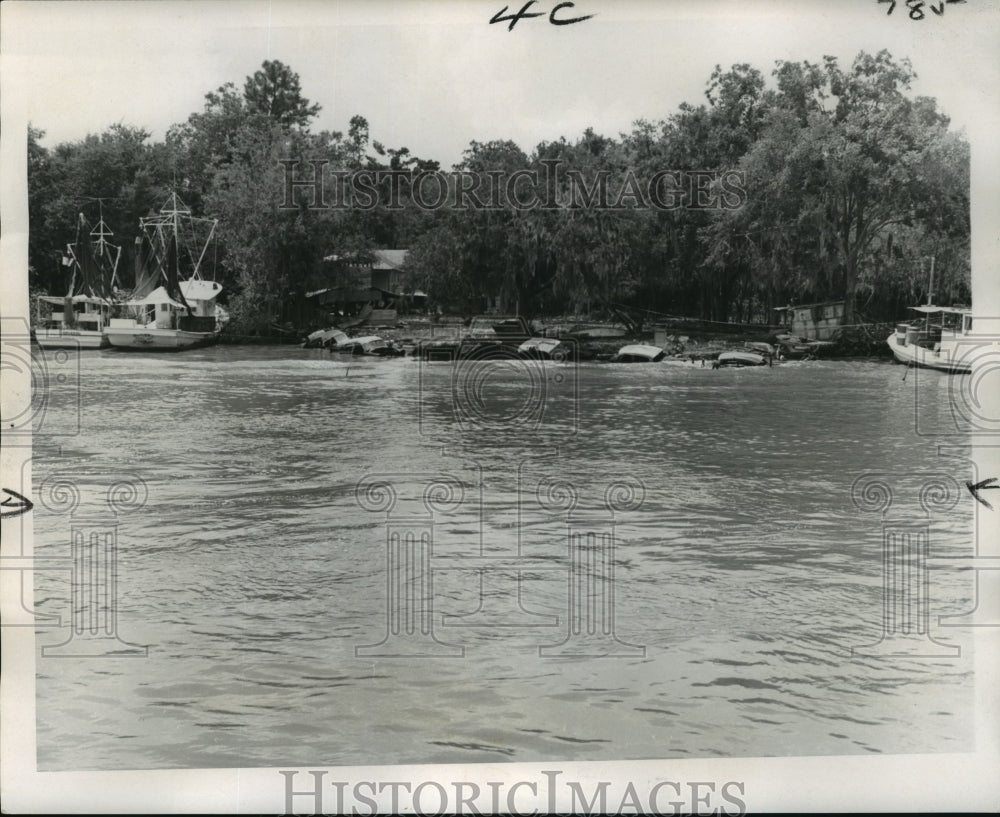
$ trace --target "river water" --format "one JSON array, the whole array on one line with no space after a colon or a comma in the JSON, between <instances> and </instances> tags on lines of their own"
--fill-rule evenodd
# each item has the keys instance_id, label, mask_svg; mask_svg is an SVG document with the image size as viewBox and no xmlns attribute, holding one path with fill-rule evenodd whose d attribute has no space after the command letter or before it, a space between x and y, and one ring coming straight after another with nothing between
<instances>
[{"instance_id":1,"label":"river water","mask_svg":"<svg viewBox=\"0 0 1000 817\"><path fill-rule=\"evenodd\" d=\"M71 517L44 499L46 487L68 478L80 496L77 516L99 507L109 483L141 480L134 506L117 505L117 586L108 592L118 617L97 655L66 660L57 651L37 658L37 737L39 770L131 769L954 752L972 749L973 655L966 629L938 627L937 617L972 608L970 575L936 568L929 573L931 638L961 653L922 658L852 655L852 648L878 643L883 626L882 516L852 502L851 485L864 475L881 475L894 491L893 514L925 518L916 500L928 472L967 478L965 461L938 456L936 440L914 434L914 416L935 417L945 411L949 380L935 372L903 380L903 368L880 362L814 362L721 371L681 364L421 363L413 359L346 359L320 350L224 346L174 355L85 352L79 361L79 399L52 400L33 453L35 554L57 566L35 571L36 611L61 616L64 627L38 626L37 644L50 648L70 638L72 571L58 566L70 553ZM971 498L929 516L931 557L972 555ZM146 655L126 656L130 644L146 646ZM410 545L386 547L395 532Z\"/></svg>"}]
</instances>

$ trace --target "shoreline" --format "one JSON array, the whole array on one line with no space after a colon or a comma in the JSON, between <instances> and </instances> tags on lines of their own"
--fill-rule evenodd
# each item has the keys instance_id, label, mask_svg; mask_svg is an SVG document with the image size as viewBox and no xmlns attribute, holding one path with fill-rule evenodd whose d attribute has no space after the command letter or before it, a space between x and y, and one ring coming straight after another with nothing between
<instances>
[{"instance_id":1,"label":"shoreline","mask_svg":"<svg viewBox=\"0 0 1000 817\"><path fill-rule=\"evenodd\" d=\"M710 359L722 352L745 350L752 343L773 343L776 335L790 332L781 326L756 327L734 324L731 330L723 331L682 324L668 332L665 343L655 343L656 336L663 329L629 332L618 324L578 322L578 325L599 326L623 331L618 337L589 339L569 337L590 353L602 356L614 354L623 346L631 344L650 344L662 347L670 359ZM351 327L347 332L353 336L375 335L403 346L410 346L430 341L456 342L471 337L470 328L463 322L432 323L424 320L379 326ZM870 324L870 328L845 327L830 347L824 347L816 357L823 360L872 359L892 360L893 356L886 342L894 324ZM305 337L297 334L249 335L227 334L224 329L217 342L222 345L302 346ZM568 328L566 322L552 323L533 328L533 336L567 338Z\"/></svg>"}]
</instances>

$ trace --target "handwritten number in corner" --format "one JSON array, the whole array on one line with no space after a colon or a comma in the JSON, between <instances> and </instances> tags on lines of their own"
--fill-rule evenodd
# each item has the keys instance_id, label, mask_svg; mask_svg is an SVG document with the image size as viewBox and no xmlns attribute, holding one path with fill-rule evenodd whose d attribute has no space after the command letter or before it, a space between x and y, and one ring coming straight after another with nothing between
<instances>
[{"instance_id":1,"label":"handwritten number in corner","mask_svg":"<svg viewBox=\"0 0 1000 817\"><path fill-rule=\"evenodd\" d=\"M936 3L929 3L924 0L905 0L906 7L908 11L908 17L912 20L922 20L926 16L923 10L924 6L929 7L932 12L937 16L942 16L946 5L959 4L966 4L968 0L940 0ZM891 15L897 4L897 0L877 0L879 5L885 4L889 5L887 16Z\"/></svg>"},{"instance_id":2,"label":"handwritten number in corner","mask_svg":"<svg viewBox=\"0 0 1000 817\"><path fill-rule=\"evenodd\" d=\"M509 21L508 31L512 31L517 23L522 19L530 19L545 16L545 11L529 12L530 8L536 4L537 0L528 0L517 13L507 14L509 6L505 6L490 19L490 24L494 24ZM585 15L569 18L558 16L559 12L564 9L573 8L576 4L567 1L558 3L549 14L549 24L560 26L575 24L593 18L594 14Z\"/></svg>"}]
</instances>

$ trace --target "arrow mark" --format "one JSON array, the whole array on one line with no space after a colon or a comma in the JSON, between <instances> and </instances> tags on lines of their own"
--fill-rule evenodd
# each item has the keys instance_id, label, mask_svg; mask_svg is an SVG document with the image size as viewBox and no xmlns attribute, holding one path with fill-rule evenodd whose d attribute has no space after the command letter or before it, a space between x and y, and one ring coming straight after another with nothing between
<instances>
[{"instance_id":1,"label":"arrow mark","mask_svg":"<svg viewBox=\"0 0 1000 817\"><path fill-rule=\"evenodd\" d=\"M997 483L997 477L986 479L974 484L970 481L966 481L966 486L974 498L983 505L992 510L993 506L989 502L979 495L979 491L989 489L998 489L1000 487Z\"/></svg>"}]
</instances>

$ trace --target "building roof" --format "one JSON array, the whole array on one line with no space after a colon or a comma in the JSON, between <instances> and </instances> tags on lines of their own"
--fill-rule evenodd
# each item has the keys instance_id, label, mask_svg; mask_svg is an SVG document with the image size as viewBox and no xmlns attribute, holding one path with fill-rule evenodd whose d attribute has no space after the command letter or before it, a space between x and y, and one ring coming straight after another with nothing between
<instances>
[{"instance_id":1,"label":"building roof","mask_svg":"<svg viewBox=\"0 0 1000 817\"><path fill-rule=\"evenodd\" d=\"M409 251L408 249L377 249L370 252L374 258L372 263L364 266L377 270L386 270L397 269L402 266ZM323 261L334 261L349 260L350 256L344 256L335 254L324 257Z\"/></svg>"},{"instance_id":2,"label":"building roof","mask_svg":"<svg viewBox=\"0 0 1000 817\"><path fill-rule=\"evenodd\" d=\"M73 304L85 303L86 304L107 304L112 301L95 297L83 295L70 296ZM53 304L64 305L67 296L50 296L44 295L38 297L41 301Z\"/></svg>"},{"instance_id":3,"label":"building roof","mask_svg":"<svg viewBox=\"0 0 1000 817\"><path fill-rule=\"evenodd\" d=\"M407 249L383 249L374 251L375 259L373 266L374 269L396 269L402 266L408 253Z\"/></svg>"},{"instance_id":4,"label":"building roof","mask_svg":"<svg viewBox=\"0 0 1000 817\"><path fill-rule=\"evenodd\" d=\"M773 311L783 311L816 307L821 306L834 306L843 305L844 301L842 300L819 302L804 304L795 304L782 307L775 307Z\"/></svg>"},{"instance_id":5,"label":"building roof","mask_svg":"<svg viewBox=\"0 0 1000 817\"><path fill-rule=\"evenodd\" d=\"M962 314L972 314L971 308L965 307L954 307L931 305L921 305L910 307L914 311L927 314L941 313Z\"/></svg>"}]
</instances>

